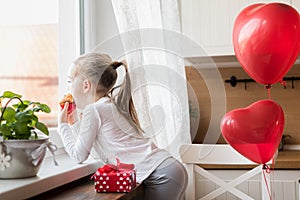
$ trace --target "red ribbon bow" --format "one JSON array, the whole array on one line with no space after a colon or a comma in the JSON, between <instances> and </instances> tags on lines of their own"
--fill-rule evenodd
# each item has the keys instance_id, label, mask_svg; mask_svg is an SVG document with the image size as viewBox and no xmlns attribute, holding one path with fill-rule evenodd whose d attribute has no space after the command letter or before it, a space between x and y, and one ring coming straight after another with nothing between
<instances>
[{"instance_id":1,"label":"red ribbon bow","mask_svg":"<svg viewBox=\"0 0 300 200\"><path fill-rule=\"evenodd\" d=\"M135 167L134 164L129 164L121 163L119 159L117 158L116 157L117 163L117 165L109 164L107 164L100 168L98 168L98 172L103 173L110 173L124 171L122 172L127 171L132 171L134 168Z\"/></svg>"}]
</instances>

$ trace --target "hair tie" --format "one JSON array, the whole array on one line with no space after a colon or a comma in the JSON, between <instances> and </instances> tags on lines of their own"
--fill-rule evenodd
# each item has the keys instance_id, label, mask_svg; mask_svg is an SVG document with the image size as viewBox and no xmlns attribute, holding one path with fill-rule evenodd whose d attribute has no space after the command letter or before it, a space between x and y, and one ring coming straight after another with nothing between
<instances>
[{"instance_id":1,"label":"hair tie","mask_svg":"<svg viewBox=\"0 0 300 200\"><path fill-rule=\"evenodd\" d=\"M115 61L110 64L114 69L116 69L120 66L124 64L121 62Z\"/></svg>"}]
</instances>

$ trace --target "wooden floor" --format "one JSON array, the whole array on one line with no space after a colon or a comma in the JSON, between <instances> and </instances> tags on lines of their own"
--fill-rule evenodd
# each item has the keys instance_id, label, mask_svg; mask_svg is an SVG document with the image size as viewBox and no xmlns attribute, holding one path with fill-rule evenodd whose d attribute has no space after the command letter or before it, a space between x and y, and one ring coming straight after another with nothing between
<instances>
[{"instance_id":1,"label":"wooden floor","mask_svg":"<svg viewBox=\"0 0 300 200\"><path fill-rule=\"evenodd\" d=\"M28 200L48 200L52 199L59 200L95 200L93 199L102 200L127 200L136 199L134 200L142 199L143 193L143 185L138 185L134 190L129 193L96 193L94 189L94 184L93 180L89 180L91 176L88 176L76 181L72 182L68 184L41 194L37 196L31 198Z\"/></svg>"}]
</instances>

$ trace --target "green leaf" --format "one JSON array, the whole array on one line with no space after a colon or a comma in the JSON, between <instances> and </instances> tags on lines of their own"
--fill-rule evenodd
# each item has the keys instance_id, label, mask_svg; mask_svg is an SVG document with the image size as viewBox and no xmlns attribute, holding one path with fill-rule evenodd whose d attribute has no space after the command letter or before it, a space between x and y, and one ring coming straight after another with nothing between
<instances>
[{"instance_id":1,"label":"green leaf","mask_svg":"<svg viewBox=\"0 0 300 200\"><path fill-rule=\"evenodd\" d=\"M10 91L5 91L1 97L0 95L0 104L3 99L7 98L8 100L5 106L5 111L3 112L4 108L1 108L4 105L0 105L0 111L1 118L0 125L0 135L4 136L5 139L22 139L37 138L37 134L34 130L35 128L40 131L49 136L49 131L45 124L39 122L38 116L34 114L41 111L46 113L50 113L52 111L48 105L38 102L34 102L27 100L21 100L21 95L14 93ZM11 103L15 101L17 103ZM7 106L10 104L11 106Z\"/></svg>"},{"instance_id":2,"label":"green leaf","mask_svg":"<svg viewBox=\"0 0 300 200\"><path fill-rule=\"evenodd\" d=\"M34 105L32 109L33 112L37 112L41 111L46 113L50 113L51 111L50 107L48 105L37 102L34 102L33 105Z\"/></svg>"},{"instance_id":3,"label":"green leaf","mask_svg":"<svg viewBox=\"0 0 300 200\"><path fill-rule=\"evenodd\" d=\"M37 116L32 113L31 118L32 124L34 125L37 124L35 123L39 121Z\"/></svg>"},{"instance_id":4,"label":"green leaf","mask_svg":"<svg viewBox=\"0 0 300 200\"><path fill-rule=\"evenodd\" d=\"M36 124L36 128L44 133L44 134L49 135L49 133L48 129L46 125L40 122L37 122Z\"/></svg>"},{"instance_id":5,"label":"green leaf","mask_svg":"<svg viewBox=\"0 0 300 200\"><path fill-rule=\"evenodd\" d=\"M14 109L10 107L6 107L6 108L3 114L3 119L9 122L13 122L15 119L15 117L16 113ZM2 110L3 112L3 107Z\"/></svg>"},{"instance_id":6,"label":"green leaf","mask_svg":"<svg viewBox=\"0 0 300 200\"><path fill-rule=\"evenodd\" d=\"M11 137L12 133L12 132L9 126L3 124L1 125L0 126L0 135L5 136L3 137L7 138Z\"/></svg>"},{"instance_id":7,"label":"green leaf","mask_svg":"<svg viewBox=\"0 0 300 200\"><path fill-rule=\"evenodd\" d=\"M51 111L50 107L48 105L44 104L40 104L40 107L42 111L46 113L50 113Z\"/></svg>"},{"instance_id":8,"label":"green leaf","mask_svg":"<svg viewBox=\"0 0 300 200\"><path fill-rule=\"evenodd\" d=\"M3 98L11 98L16 97L20 98L23 96L18 94L17 94L10 91L4 91L3 96Z\"/></svg>"},{"instance_id":9,"label":"green leaf","mask_svg":"<svg viewBox=\"0 0 300 200\"><path fill-rule=\"evenodd\" d=\"M35 119L34 118L33 115L30 114L26 112L20 112L16 114L16 120L21 123L25 123L27 124L31 122L31 120Z\"/></svg>"},{"instance_id":10,"label":"green leaf","mask_svg":"<svg viewBox=\"0 0 300 200\"><path fill-rule=\"evenodd\" d=\"M29 138L31 134L31 130L32 128L27 126L27 123L21 122L15 122L13 125L14 131L16 135L17 138L20 139L25 139L26 137Z\"/></svg>"},{"instance_id":11,"label":"green leaf","mask_svg":"<svg viewBox=\"0 0 300 200\"><path fill-rule=\"evenodd\" d=\"M14 104L13 106L17 111L18 112L24 111L28 106L28 104L27 104L23 102L24 103L20 102L18 104Z\"/></svg>"},{"instance_id":12,"label":"green leaf","mask_svg":"<svg viewBox=\"0 0 300 200\"><path fill-rule=\"evenodd\" d=\"M28 100L22 100L23 104L28 105L28 106L32 104L34 102L32 102Z\"/></svg>"}]
</instances>

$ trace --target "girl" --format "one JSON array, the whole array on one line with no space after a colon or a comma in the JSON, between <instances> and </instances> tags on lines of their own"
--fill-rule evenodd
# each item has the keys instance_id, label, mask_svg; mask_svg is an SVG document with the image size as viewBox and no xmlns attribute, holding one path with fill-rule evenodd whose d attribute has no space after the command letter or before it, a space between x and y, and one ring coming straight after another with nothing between
<instances>
[{"instance_id":1,"label":"girl","mask_svg":"<svg viewBox=\"0 0 300 200\"><path fill-rule=\"evenodd\" d=\"M171 156L167 151L157 148L150 138L148 138L144 135L136 114L131 95L130 79L126 64L122 62L113 62L108 55L96 53L89 53L78 58L70 68L69 75L70 89L77 107L83 111L80 121L76 119L76 111L68 113L68 103L66 103L59 116L59 131L64 145L67 152L76 162L81 163L87 159L90 154L99 157L106 163L114 163L117 158L126 163L133 163L136 168L136 172L137 182L145 185L145 190L143 199L150 200L156 199L161 200L171 199L169 200L183 199L184 194L187 183L187 174L183 165ZM125 68L126 73L122 84L118 87L113 88L117 79L117 73L116 69L121 66Z\"/></svg>"}]
</instances>

